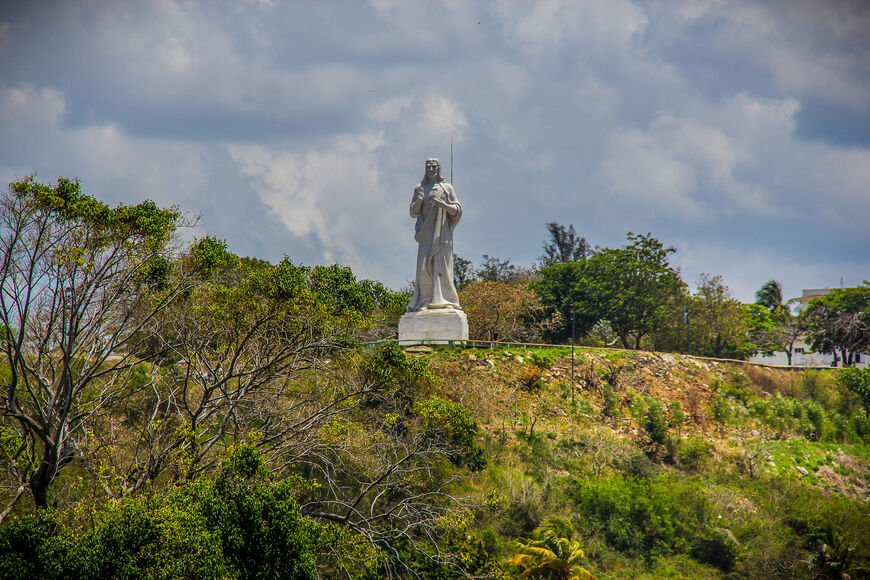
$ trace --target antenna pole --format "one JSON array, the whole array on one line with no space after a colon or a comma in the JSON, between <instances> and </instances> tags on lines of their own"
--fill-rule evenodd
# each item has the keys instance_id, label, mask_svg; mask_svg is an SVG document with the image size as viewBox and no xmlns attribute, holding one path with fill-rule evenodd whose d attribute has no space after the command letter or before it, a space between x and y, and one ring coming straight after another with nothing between
<instances>
[{"instance_id":1,"label":"antenna pole","mask_svg":"<svg viewBox=\"0 0 870 580\"><path fill-rule=\"evenodd\" d=\"M450 149L450 183L453 184L453 140L451 136Z\"/></svg>"}]
</instances>

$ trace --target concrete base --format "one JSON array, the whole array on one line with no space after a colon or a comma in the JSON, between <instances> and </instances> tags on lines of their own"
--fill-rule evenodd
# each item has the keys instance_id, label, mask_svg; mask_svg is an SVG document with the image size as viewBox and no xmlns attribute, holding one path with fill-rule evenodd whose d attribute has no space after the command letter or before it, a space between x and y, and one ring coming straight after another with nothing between
<instances>
[{"instance_id":1,"label":"concrete base","mask_svg":"<svg viewBox=\"0 0 870 580\"><path fill-rule=\"evenodd\" d=\"M404 346L423 343L449 344L468 340L469 333L466 314L461 310L449 308L441 309L428 309L415 312L409 312L402 316L399 322L399 344Z\"/></svg>"}]
</instances>

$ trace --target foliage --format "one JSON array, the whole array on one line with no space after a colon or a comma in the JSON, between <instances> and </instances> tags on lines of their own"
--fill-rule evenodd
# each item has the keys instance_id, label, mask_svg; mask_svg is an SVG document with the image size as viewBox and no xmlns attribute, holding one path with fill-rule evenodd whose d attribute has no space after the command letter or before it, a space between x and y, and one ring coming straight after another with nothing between
<instances>
[{"instance_id":1,"label":"foliage","mask_svg":"<svg viewBox=\"0 0 870 580\"><path fill-rule=\"evenodd\" d=\"M0 318L3 357L10 372L3 386L3 413L24 443L27 469L15 472L22 489L26 483L37 506L48 507L50 487L87 438L86 424L112 402L135 389L128 377L140 356L148 355L142 333L147 331L155 315L167 309L189 284L181 274L170 283L173 233L183 222L177 208L160 208L149 200L134 206L119 205L115 209L83 193L79 182L60 178L55 186L40 184L33 175L12 184L0 200ZM12 498L10 508L21 497L20 493Z\"/></svg>"},{"instance_id":2,"label":"foliage","mask_svg":"<svg viewBox=\"0 0 870 580\"><path fill-rule=\"evenodd\" d=\"M692 298L689 308L693 323L696 327L695 345L700 347L698 353L719 358L743 358L748 354L746 341L747 329L743 304L730 296L730 289L723 282L721 276L711 276L707 274L701 274L699 281L697 292Z\"/></svg>"},{"instance_id":3,"label":"foliage","mask_svg":"<svg viewBox=\"0 0 870 580\"><path fill-rule=\"evenodd\" d=\"M424 428L430 436L442 438L457 451L449 455L452 462L458 466L467 465L474 471L480 471L487 464L481 449L474 445L474 437L477 432L477 424L469 410L458 404L440 397L434 397L415 404L416 414L420 417Z\"/></svg>"},{"instance_id":4,"label":"foliage","mask_svg":"<svg viewBox=\"0 0 870 580\"><path fill-rule=\"evenodd\" d=\"M454 282L457 290L461 292L467 285L473 281L473 272L471 260L466 259L454 254L453 266Z\"/></svg>"},{"instance_id":5,"label":"foliage","mask_svg":"<svg viewBox=\"0 0 870 580\"><path fill-rule=\"evenodd\" d=\"M531 539L517 542L515 555L508 564L518 569L520 578L539 579L557 578L569 580L594 580L595 576L579 564L586 557L578 542L572 540L573 530L570 521L564 518L553 517L534 531Z\"/></svg>"},{"instance_id":6,"label":"foliage","mask_svg":"<svg viewBox=\"0 0 870 580\"><path fill-rule=\"evenodd\" d=\"M594 253L585 238L577 236L573 223L567 228L555 221L545 224L551 239L543 244L544 252L540 259L542 266L549 266L556 263L564 263L574 261L584 261Z\"/></svg>"},{"instance_id":7,"label":"foliage","mask_svg":"<svg viewBox=\"0 0 870 580\"><path fill-rule=\"evenodd\" d=\"M467 513L445 518L440 521L438 532L441 537L441 554L432 554L416 548L406 538L391 542L385 551L393 556L393 560L383 560L381 566L362 577L373 580L393 575L407 577L423 578L435 580L451 580L458 577L493 578L505 578L502 568L496 560L495 555L497 536L491 529L482 533L474 533L470 528L471 521Z\"/></svg>"},{"instance_id":8,"label":"foliage","mask_svg":"<svg viewBox=\"0 0 870 580\"><path fill-rule=\"evenodd\" d=\"M619 338L609 321L605 319L599 319L592 327L588 334L596 338L601 342L601 346L609 347L615 345Z\"/></svg>"},{"instance_id":9,"label":"foliage","mask_svg":"<svg viewBox=\"0 0 870 580\"><path fill-rule=\"evenodd\" d=\"M756 303L748 313L748 321L750 325L750 335L755 344L754 351L769 354L778 351L785 352L790 366L795 344L803 335L803 330L792 313L791 308L796 299L787 300L783 297L781 284L775 280L769 280L756 293Z\"/></svg>"},{"instance_id":10,"label":"foliage","mask_svg":"<svg viewBox=\"0 0 870 580\"><path fill-rule=\"evenodd\" d=\"M512 279L516 269L514 265L510 264L510 259L503 260L483 254L480 266L475 271L475 279L484 282L508 282Z\"/></svg>"},{"instance_id":11,"label":"foliage","mask_svg":"<svg viewBox=\"0 0 870 580\"><path fill-rule=\"evenodd\" d=\"M667 305L679 295L683 286L678 272L668 264L669 257L675 250L665 246L650 235L628 233L629 244L618 249L603 248L586 261L582 276L574 289L578 316L593 323L602 318L609 320L625 348L640 348L641 340L651 332L664 316Z\"/></svg>"},{"instance_id":12,"label":"foliage","mask_svg":"<svg viewBox=\"0 0 870 580\"><path fill-rule=\"evenodd\" d=\"M602 480L576 482L574 490L574 497L577 505L592 530L602 534L609 544L628 555L641 556L649 560L657 556L678 553L689 553L728 572L734 565L738 553L730 536L716 533L711 504L690 482L683 482L668 475L649 480L642 480L631 477L612 476Z\"/></svg>"},{"instance_id":13,"label":"foliage","mask_svg":"<svg viewBox=\"0 0 870 580\"><path fill-rule=\"evenodd\" d=\"M867 413L870 414L870 367L861 369L853 367L840 370L837 376L837 382L840 386L857 395L861 400Z\"/></svg>"},{"instance_id":14,"label":"foliage","mask_svg":"<svg viewBox=\"0 0 870 580\"><path fill-rule=\"evenodd\" d=\"M124 476L119 495L136 491L169 471L173 478L192 478L214 467L231 434L237 435L260 429L264 450L277 450L291 438L297 454L318 443L310 435L329 418L323 409L354 404L348 390L314 393L290 389L289 380L315 373L325 355L353 344L359 331L370 326L380 303L391 298L381 285L357 280L349 268L337 266L307 268L285 258L275 265L236 259L222 244L207 238L196 243L181 262L209 276L180 297L172 306L154 317L150 331L159 368L150 385L153 396L139 402L138 412L127 418L140 433L127 464L116 463L116 470ZM99 449L104 436L97 431L94 448Z\"/></svg>"},{"instance_id":15,"label":"foliage","mask_svg":"<svg viewBox=\"0 0 870 580\"><path fill-rule=\"evenodd\" d=\"M586 262L569 262L565 263L557 263L544 267L540 271L541 279L533 283L532 287L550 313L559 315L561 323L549 328L545 333L545 339L563 344L571 337L572 321L576 326L575 331L578 336L585 335L601 317L587 314L582 311L575 312L571 305L577 302L580 297L576 289L583 277L586 267ZM572 320L572 312L575 316Z\"/></svg>"},{"instance_id":16,"label":"foliage","mask_svg":"<svg viewBox=\"0 0 870 580\"><path fill-rule=\"evenodd\" d=\"M801 313L800 320L808 335L812 348L818 352L837 353L845 366L851 365L855 354L870 350L870 282L866 282L857 288L835 289L824 296L812 300L806 310Z\"/></svg>"},{"instance_id":17,"label":"foliage","mask_svg":"<svg viewBox=\"0 0 870 580\"><path fill-rule=\"evenodd\" d=\"M519 376L519 384L522 389L529 392L536 392L541 390L544 386L543 379L543 370L540 366L533 364L523 366Z\"/></svg>"},{"instance_id":18,"label":"foliage","mask_svg":"<svg viewBox=\"0 0 870 580\"><path fill-rule=\"evenodd\" d=\"M130 497L89 514L92 526L85 521L72 527L61 526L55 517L43 512L22 518L0 529L0 561L10 566L4 568L11 578L25 578L36 572L44 577L95 578L127 578L142 577L165 578L261 578L265 577L314 578L314 543L319 532L314 523L302 517L294 497L299 490L299 483L293 480L277 483L269 481L255 452L243 447L238 452L249 457L230 459L215 479L204 479L176 488L165 494ZM33 554L39 555L36 562L32 561Z\"/></svg>"},{"instance_id":19,"label":"foliage","mask_svg":"<svg viewBox=\"0 0 870 580\"><path fill-rule=\"evenodd\" d=\"M759 288L755 295L756 303L768 310L778 322L787 323L792 319L791 306L795 303L796 299L787 300L784 298L782 286L780 282L776 280L770 280Z\"/></svg>"},{"instance_id":20,"label":"foliage","mask_svg":"<svg viewBox=\"0 0 870 580\"><path fill-rule=\"evenodd\" d=\"M657 449L666 442L668 427L668 419L663 405L659 400L653 399L648 406L645 417L644 428L650 441Z\"/></svg>"},{"instance_id":21,"label":"foliage","mask_svg":"<svg viewBox=\"0 0 870 580\"><path fill-rule=\"evenodd\" d=\"M545 332L557 322L556 316L549 315L538 297L526 282L473 281L460 294L460 301L468 317L470 338L481 340L492 340L518 342L537 342Z\"/></svg>"}]
</instances>

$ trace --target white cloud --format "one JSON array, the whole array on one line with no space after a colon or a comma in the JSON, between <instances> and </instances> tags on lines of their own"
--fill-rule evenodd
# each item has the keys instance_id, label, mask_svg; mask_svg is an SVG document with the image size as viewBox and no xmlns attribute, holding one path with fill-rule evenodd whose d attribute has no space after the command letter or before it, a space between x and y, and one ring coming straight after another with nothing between
<instances>
[{"instance_id":1,"label":"white cloud","mask_svg":"<svg viewBox=\"0 0 870 580\"><path fill-rule=\"evenodd\" d=\"M371 270L371 256L360 256L358 245L377 236L387 242L397 223L384 219L384 208L389 206L386 192L379 177L377 158L379 149L385 145L379 134L365 133L360 135L336 137L323 148L306 148L300 151L273 150L261 146L229 145L229 153L243 173L252 179L254 188L263 202L276 213L284 225L296 236L315 235L325 249L322 259L329 263L337 261L358 268Z\"/></svg>"},{"instance_id":2,"label":"white cloud","mask_svg":"<svg viewBox=\"0 0 870 580\"><path fill-rule=\"evenodd\" d=\"M848 4L790 2L787 6L750 2L635 3L626 1L443 3L377 1L372 4L237 3L230 11L206 2L155 0L120 4L60 3L55 10L20 9L0 30L0 133L16 137L0 141L0 175L12 178L37 169L41 177L80 176L92 192L114 201L153 198L208 215L206 227L227 240L249 240L246 252L271 258L285 252L305 261L341 261L398 286L412 270L413 250L407 200L428 156L447 158L451 138L457 147L459 193L465 207L459 252L472 258L484 252L527 264L539 251L546 221L572 222L595 243L621 243L624 231L650 231L666 243L678 238L710 250L699 270L725 274L730 286L752 288L758 283L731 263L731 254L718 252L715 240L728 239L734 256L753 255L758 273L783 263L807 278L832 273L820 262L840 249L870 246L870 148L803 140L799 124L813 109L808 97L859 108L870 101L867 10Z\"/></svg>"},{"instance_id":3,"label":"white cloud","mask_svg":"<svg viewBox=\"0 0 870 580\"><path fill-rule=\"evenodd\" d=\"M81 178L88 192L108 201L137 202L149 197L164 205L177 204L180 198L193 198L206 186L207 176L201 147L159 139L143 139L130 137L112 123L79 127L67 127L64 123L66 97L56 89L23 85L15 88L0 87L0 134L18 136L0 145L0 178L7 182L37 171L41 180L50 181L59 176Z\"/></svg>"},{"instance_id":4,"label":"white cloud","mask_svg":"<svg viewBox=\"0 0 870 580\"><path fill-rule=\"evenodd\" d=\"M611 139L604 157L601 162L601 171L612 192L651 211L670 217L692 220L708 218L708 210L691 195L697 184L696 172L692 165L678 159L666 151L657 137L637 130L628 129L615 134Z\"/></svg>"},{"instance_id":5,"label":"white cloud","mask_svg":"<svg viewBox=\"0 0 870 580\"><path fill-rule=\"evenodd\" d=\"M39 88L29 84L24 84L17 87L0 87L0 122L7 131L6 135L16 135L18 130L31 130L36 127L54 126L62 121L66 108L66 101L62 92L49 87L43 87Z\"/></svg>"}]
</instances>

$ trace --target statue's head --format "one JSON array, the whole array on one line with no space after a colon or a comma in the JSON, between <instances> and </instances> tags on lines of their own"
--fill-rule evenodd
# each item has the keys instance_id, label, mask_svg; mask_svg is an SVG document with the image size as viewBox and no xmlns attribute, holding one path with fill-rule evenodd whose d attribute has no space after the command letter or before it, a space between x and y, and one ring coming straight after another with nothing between
<instances>
[{"instance_id":1,"label":"statue's head","mask_svg":"<svg viewBox=\"0 0 870 580\"><path fill-rule=\"evenodd\" d=\"M425 163L426 171L423 181L426 182L441 182L445 180L441 174L441 169L440 162L435 158L428 158Z\"/></svg>"}]
</instances>

